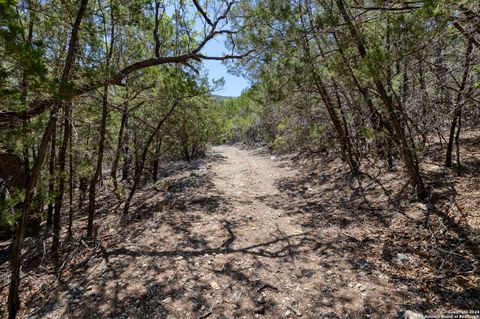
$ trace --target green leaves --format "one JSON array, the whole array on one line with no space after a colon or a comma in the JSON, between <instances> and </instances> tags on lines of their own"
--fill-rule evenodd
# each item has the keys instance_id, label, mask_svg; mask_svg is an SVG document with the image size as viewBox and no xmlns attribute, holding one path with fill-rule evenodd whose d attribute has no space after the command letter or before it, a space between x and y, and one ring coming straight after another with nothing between
<instances>
[{"instance_id":1,"label":"green leaves","mask_svg":"<svg viewBox=\"0 0 480 319\"><path fill-rule=\"evenodd\" d=\"M12 189L7 194L5 198L0 200L0 225L8 225L12 226L17 218L21 215L17 209L15 209L15 206L20 203L24 201L24 190Z\"/></svg>"},{"instance_id":2,"label":"green leaves","mask_svg":"<svg viewBox=\"0 0 480 319\"><path fill-rule=\"evenodd\" d=\"M389 57L388 52L385 47L381 46L371 46L366 55L361 61L359 65L359 69L369 78L374 79L379 79L384 80L384 70L388 67Z\"/></svg>"}]
</instances>

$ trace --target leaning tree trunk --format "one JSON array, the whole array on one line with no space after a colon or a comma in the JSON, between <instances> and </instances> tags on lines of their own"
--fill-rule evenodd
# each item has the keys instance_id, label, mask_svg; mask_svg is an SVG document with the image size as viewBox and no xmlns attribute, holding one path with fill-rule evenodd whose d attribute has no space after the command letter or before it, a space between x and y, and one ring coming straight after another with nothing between
<instances>
[{"instance_id":1,"label":"leaning tree trunk","mask_svg":"<svg viewBox=\"0 0 480 319\"><path fill-rule=\"evenodd\" d=\"M341 153L343 158L348 164L352 172L354 173L358 172L359 165L352 151L352 146L347 132L347 128L342 126L342 123L337 114L335 105L332 100L320 75L316 72L316 68L311 53L311 49L306 34L304 33L300 39L305 56L308 61L316 90L324 104L331 121L334 129L339 139L341 147ZM303 18L301 14L303 26L307 27ZM339 104L337 107L342 107Z\"/></svg>"},{"instance_id":2,"label":"leaning tree trunk","mask_svg":"<svg viewBox=\"0 0 480 319\"><path fill-rule=\"evenodd\" d=\"M26 231L28 217L30 213L36 186L46 154L48 150L49 141L55 128L57 117L58 107L55 107L50 117L49 121L42 137L37 156L31 171L30 175L27 179L24 202L23 204L22 215L18 222L15 237L12 246L11 273L8 300L9 319L14 319L20 307L19 291L20 283L21 252Z\"/></svg>"},{"instance_id":3,"label":"leaning tree trunk","mask_svg":"<svg viewBox=\"0 0 480 319\"><path fill-rule=\"evenodd\" d=\"M73 165L73 157L72 142L73 144L72 135L72 130L70 130L70 135L69 140L70 138L69 151L69 208L68 229L68 239L70 240L72 237L72 233L73 213L73 205L74 185L73 180L74 176ZM72 115L73 109L70 109L70 117L71 121L73 121L73 117ZM73 123L70 123L72 126L73 128Z\"/></svg>"},{"instance_id":4,"label":"leaning tree trunk","mask_svg":"<svg viewBox=\"0 0 480 319\"><path fill-rule=\"evenodd\" d=\"M164 116L157 125L153 131L152 131L143 147L141 155L138 161L138 167L135 173L133 183L125 203L123 210L124 215L128 214L129 208L134 195L139 184L148 152L149 148L155 137L159 134L160 130L165 122L170 116L173 112L178 104L178 101L175 101L170 109Z\"/></svg>"},{"instance_id":5,"label":"leaning tree trunk","mask_svg":"<svg viewBox=\"0 0 480 319\"><path fill-rule=\"evenodd\" d=\"M87 237L92 238L93 234L94 226L95 209L96 199L96 187L102 172L102 166L104 149L106 130L106 125L108 113L108 86L104 87L102 102L102 114L100 128L100 136L98 148L98 154L95 172L90 182L89 189L88 215L87 228Z\"/></svg>"},{"instance_id":6,"label":"leaning tree trunk","mask_svg":"<svg viewBox=\"0 0 480 319\"><path fill-rule=\"evenodd\" d=\"M58 250L60 242L61 220L61 212L63 199L65 190L66 172L66 163L67 151L69 143L71 126L70 119L71 102L65 102L64 107L64 122L63 139L62 144L60 148L58 159L58 183L57 194L55 198L55 206L53 218L53 229L52 252L52 256L58 257Z\"/></svg>"},{"instance_id":7,"label":"leaning tree trunk","mask_svg":"<svg viewBox=\"0 0 480 319\"><path fill-rule=\"evenodd\" d=\"M124 181L129 181L130 168L132 159L130 146L129 145L130 139L130 135L128 129L128 121L125 125L125 131L126 129L125 135L124 142L122 146L122 150L124 161L123 160L122 171L122 176L121 180Z\"/></svg>"},{"instance_id":8,"label":"leaning tree trunk","mask_svg":"<svg viewBox=\"0 0 480 319\"><path fill-rule=\"evenodd\" d=\"M469 41L466 52L466 55L464 65L464 70L461 83L456 97L453 117L450 126L450 130L448 142L447 146L445 166L450 168L452 165L452 154L454 139L456 140L457 150L457 164L460 165L459 144L460 125L459 123L461 118L462 108L462 99L466 84L469 74L472 57L473 47L473 43ZM457 123L459 127L456 134Z\"/></svg>"},{"instance_id":9,"label":"leaning tree trunk","mask_svg":"<svg viewBox=\"0 0 480 319\"><path fill-rule=\"evenodd\" d=\"M328 114L335 130L340 141L343 158L349 165L352 172L357 172L359 167L359 166L353 155L351 146L349 138L346 133L339 118L338 117L335 106L321 78L315 71L312 63L312 73L314 80L315 87L323 102L326 108Z\"/></svg>"},{"instance_id":10,"label":"leaning tree trunk","mask_svg":"<svg viewBox=\"0 0 480 319\"><path fill-rule=\"evenodd\" d=\"M106 134L106 130L108 111L108 85L104 86L102 101L102 113L100 129L100 138L98 148L98 154L95 172L91 180L89 188L88 218L87 225L87 237L92 238L94 231L94 223L96 198L96 186L101 176ZM106 62L106 69L109 70L114 48L113 46L115 37L115 23L112 5L112 0L110 0L110 8L111 28L109 36L110 43L104 43L107 47Z\"/></svg>"},{"instance_id":11,"label":"leaning tree trunk","mask_svg":"<svg viewBox=\"0 0 480 319\"><path fill-rule=\"evenodd\" d=\"M50 198L54 192L55 178L55 166L56 148L55 143L56 145L56 129L54 128L52 133L51 142L51 146L49 162L49 183L48 187L49 201L47 209L47 214L46 225L49 230L52 225L54 207L54 203Z\"/></svg>"},{"instance_id":12,"label":"leaning tree trunk","mask_svg":"<svg viewBox=\"0 0 480 319\"><path fill-rule=\"evenodd\" d=\"M418 160L415 153L416 146L413 142L413 140L409 143L404 130L396 111L402 111L400 105L396 105L378 76L376 76L372 79L377 92L384 106L395 135L395 139L400 149L404 163L408 173L410 183L415 190L417 197L423 200L427 195L420 172ZM363 59L367 54L366 47L362 37L357 27L352 21L344 5L343 0L336 0L337 6L347 26L361 56Z\"/></svg>"},{"instance_id":13,"label":"leaning tree trunk","mask_svg":"<svg viewBox=\"0 0 480 319\"><path fill-rule=\"evenodd\" d=\"M14 319L20 307L19 291L20 285L21 250L22 250L27 224L27 220L31 210L34 193L41 170L48 150L48 146L55 128L59 107L57 102L54 106L40 144L37 156L35 160L29 177L26 185L24 205L22 211L22 216L19 222L15 238L12 247L11 270L11 276L9 290L8 303L9 319ZM80 24L86 10L88 0L82 0L80 4L79 9L73 27L64 68L60 83L59 96L64 94L63 89L70 77L70 71L74 61L75 52Z\"/></svg>"},{"instance_id":14,"label":"leaning tree trunk","mask_svg":"<svg viewBox=\"0 0 480 319\"><path fill-rule=\"evenodd\" d=\"M118 190L118 185L117 176L118 166L123 146L124 142L124 134L125 128L127 124L128 118L128 102L125 102L124 108L122 110L122 114L120 127L118 135L117 146L114 158L111 169L111 175L113 186L113 192L119 201L121 197Z\"/></svg>"},{"instance_id":15,"label":"leaning tree trunk","mask_svg":"<svg viewBox=\"0 0 480 319\"><path fill-rule=\"evenodd\" d=\"M158 175L160 160L160 156L162 141L162 137L158 136L160 137L157 137L157 142L156 144L154 158L152 162L152 174L153 182L156 183L158 179Z\"/></svg>"}]
</instances>

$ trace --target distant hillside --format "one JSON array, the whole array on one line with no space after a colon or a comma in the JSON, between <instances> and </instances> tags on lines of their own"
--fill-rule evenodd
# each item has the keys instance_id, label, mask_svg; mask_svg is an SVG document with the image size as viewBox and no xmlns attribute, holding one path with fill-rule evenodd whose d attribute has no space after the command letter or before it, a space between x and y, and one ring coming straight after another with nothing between
<instances>
[{"instance_id":1,"label":"distant hillside","mask_svg":"<svg viewBox=\"0 0 480 319\"><path fill-rule=\"evenodd\" d=\"M213 95L212 95L212 97L220 101L223 101L231 98L235 98L230 96Z\"/></svg>"}]
</instances>

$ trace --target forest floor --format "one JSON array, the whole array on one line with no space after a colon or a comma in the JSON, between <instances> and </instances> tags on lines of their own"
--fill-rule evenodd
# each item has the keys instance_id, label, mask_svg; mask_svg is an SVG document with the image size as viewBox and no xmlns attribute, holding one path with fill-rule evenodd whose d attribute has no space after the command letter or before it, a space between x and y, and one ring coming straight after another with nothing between
<instances>
[{"instance_id":1,"label":"forest floor","mask_svg":"<svg viewBox=\"0 0 480 319\"><path fill-rule=\"evenodd\" d=\"M26 245L21 317L26 318L315 318L396 318L399 310L408 309L431 315L450 312L480 309L479 230L480 195L478 170L470 177L456 177L455 173L428 162L425 167L435 194L434 207L415 201L406 189L405 178L400 170L388 171L378 163L368 163L362 169L366 173L356 177L346 173L344 164L332 157L318 161L294 162L290 156L275 157L260 149L249 149L238 146L216 146L206 159L192 164L177 165L163 171L161 181L138 192L128 222L111 212L121 211L112 195L99 198L98 235L95 242L82 241L86 217L82 216L75 223L75 239L63 247L64 256L56 271L46 256L49 243L28 238ZM7 263L3 261L2 277L6 279ZM0 297L6 301L6 286L0 292ZM424 219L429 210L429 221Z\"/></svg>"}]
</instances>

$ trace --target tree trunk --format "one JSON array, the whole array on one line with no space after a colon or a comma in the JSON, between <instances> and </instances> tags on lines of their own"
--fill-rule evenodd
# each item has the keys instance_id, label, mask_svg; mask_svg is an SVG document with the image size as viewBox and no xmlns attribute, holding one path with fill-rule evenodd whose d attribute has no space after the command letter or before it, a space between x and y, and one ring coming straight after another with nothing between
<instances>
[{"instance_id":1,"label":"tree trunk","mask_svg":"<svg viewBox=\"0 0 480 319\"><path fill-rule=\"evenodd\" d=\"M461 108L458 117L458 124L456 133L455 137L456 153L457 168L457 172L460 173L461 166L460 159L460 151L459 138L461 129L462 121L462 111Z\"/></svg>"},{"instance_id":2,"label":"tree trunk","mask_svg":"<svg viewBox=\"0 0 480 319\"><path fill-rule=\"evenodd\" d=\"M100 128L100 133L98 149L98 154L95 172L90 182L89 191L88 215L87 230L87 237L92 238L94 226L95 209L96 199L96 188L97 184L102 172L102 166L104 149L106 130L106 125L108 113L108 86L104 87L102 102L102 114Z\"/></svg>"},{"instance_id":3,"label":"tree trunk","mask_svg":"<svg viewBox=\"0 0 480 319\"><path fill-rule=\"evenodd\" d=\"M90 183L89 192L88 214L87 229L87 237L92 238L94 231L95 205L96 203L96 187L102 175L102 168L104 149L105 145L106 131L108 112L108 90L109 86L108 84L103 87L102 106L102 114L100 128L100 138L98 148L98 154L96 168ZM109 37L109 43L104 43L107 48L106 61L106 69L109 70L114 48L115 32L115 23L112 0L110 0L110 17L111 27ZM106 25L105 23L106 19L104 15L104 28L106 31Z\"/></svg>"},{"instance_id":4,"label":"tree trunk","mask_svg":"<svg viewBox=\"0 0 480 319\"><path fill-rule=\"evenodd\" d=\"M58 106L54 105L51 115L42 137L37 156L28 179L25 194L24 206L22 210L22 216L19 221L15 238L12 247L11 270L11 276L9 290L8 303L9 319L14 319L20 307L19 291L20 283L21 252L25 235L28 217L30 213L35 189L48 148L57 120L57 114L59 110ZM81 0L79 8L72 30L68 51L60 84L59 92L60 97L63 94L64 86L69 80L71 68L74 62L75 50L77 42L79 28L89 0Z\"/></svg>"},{"instance_id":5,"label":"tree trunk","mask_svg":"<svg viewBox=\"0 0 480 319\"><path fill-rule=\"evenodd\" d=\"M414 143L409 144L405 134L405 133L396 111L403 112L401 105L396 105L388 93L384 85L377 76L373 78L373 82L383 104L386 110L392 127L396 137L395 139L399 147L408 173L410 184L414 187L417 197L424 199L427 195L420 172L419 167L418 160L415 153L416 148ZM366 56L367 52L364 41L357 28L352 21L344 5L343 0L336 0L337 6L345 22L348 27L353 39L362 58Z\"/></svg>"},{"instance_id":6,"label":"tree trunk","mask_svg":"<svg viewBox=\"0 0 480 319\"><path fill-rule=\"evenodd\" d=\"M117 146L114 158L111 169L111 175L113 186L113 192L119 201L121 197L118 191L117 171L120 158L124 142L124 131L127 124L128 118L128 102L125 102L124 109L123 107L120 127L118 135Z\"/></svg>"},{"instance_id":7,"label":"tree trunk","mask_svg":"<svg viewBox=\"0 0 480 319\"><path fill-rule=\"evenodd\" d=\"M335 106L332 100L320 75L315 70L315 66L312 60L309 43L305 35L303 35L302 42L304 53L310 65L311 72L316 90L320 96L325 106L337 135L340 141L342 157L347 162L350 167L352 172L357 172L359 167L358 164L353 155L350 141L337 114ZM338 107L342 107L339 104Z\"/></svg>"},{"instance_id":8,"label":"tree trunk","mask_svg":"<svg viewBox=\"0 0 480 319\"><path fill-rule=\"evenodd\" d=\"M8 300L9 319L14 319L20 307L19 291L20 283L21 252L26 231L28 218L31 210L35 189L48 148L49 142L55 128L58 110L56 107L52 112L49 121L42 137L41 143L39 147L38 154L31 171L30 175L27 179L25 194L25 199L23 204L22 215L18 222L15 237L12 243L11 273Z\"/></svg>"},{"instance_id":9,"label":"tree trunk","mask_svg":"<svg viewBox=\"0 0 480 319\"><path fill-rule=\"evenodd\" d=\"M456 97L453 117L451 122L450 129L449 137L447 146L445 166L450 168L452 165L452 157L453 143L455 138L457 144L459 139L460 127L457 131L457 136L455 136L457 124L460 120L461 115L462 111L462 99L466 84L469 75L471 60L472 60L473 42L469 41L466 52L466 55L464 65L464 71L462 76L462 80ZM459 162L460 154L457 154L457 159L458 164ZM457 145L457 153L459 152L459 146Z\"/></svg>"},{"instance_id":10,"label":"tree trunk","mask_svg":"<svg viewBox=\"0 0 480 319\"><path fill-rule=\"evenodd\" d=\"M130 205L136 190L139 184L144 165L150 146L154 139L154 137L158 135L162 126L169 117L172 114L179 102L175 101L170 109L164 116L157 125L153 132L149 136L146 142L143 147L141 155L138 161L138 169L136 170L132 186L129 193L124 205L123 214L127 216L129 209Z\"/></svg>"},{"instance_id":11,"label":"tree trunk","mask_svg":"<svg viewBox=\"0 0 480 319\"><path fill-rule=\"evenodd\" d=\"M73 165L73 153L72 146L73 142L72 137L72 131L70 128L70 134L69 141L70 139L69 150L69 207L68 230L68 238L71 239L72 237L72 233L73 213L73 205L74 185L73 180L74 176ZM73 121L73 109L70 109L70 120ZM74 122L70 123L73 128L73 123Z\"/></svg>"},{"instance_id":12,"label":"tree trunk","mask_svg":"<svg viewBox=\"0 0 480 319\"><path fill-rule=\"evenodd\" d=\"M58 250L60 242L61 220L61 212L64 194L65 190L66 170L66 159L69 142L71 128L70 119L70 115L71 105L69 101L64 104L64 122L63 139L62 144L60 148L58 159L58 185L57 194L55 200L55 206L53 218L53 229L52 254L54 258L58 257Z\"/></svg>"},{"instance_id":13,"label":"tree trunk","mask_svg":"<svg viewBox=\"0 0 480 319\"><path fill-rule=\"evenodd\" d=\"M47 213L46 226L50 230L52 223L53 218L54 204L51 197L54 193L55 177L55 168L56 146L55 148L56 140L56 128L54 128L52 134L50 146L51 146L50 156L49 163L49 185L48 187L49 201L47 209Z\"/></svg>"},{"instance_id":14,"label":"tree trunk","mask_svg":"<svg viewBox=\"0 0 480 319\"><path fill-rule=\"evenodd\" d=\"M126 139L123 146L122 147L124 155L124 160L122 168L122 181L127 181L128 183L131 163L131 155L130 148L128 144L129 139ZM126 135L127 138L129 136L128 131L125 135ZM128 123L126 123L126 128L128 125Z\"/></svg>"},{"instance_id":15,"label":"tree trunk","mask_svg":"<svg viewBox=\"0 0 480 319\"><path fill-rule=\"evenodd\" d=\"M154 158L152 162L152 172L153 182L156 183L158 179L158 175L160 159L160 155L161 149L162 139L161 137L157 137L157 141L156 146Z\"/></svg>"}]
</instances>

